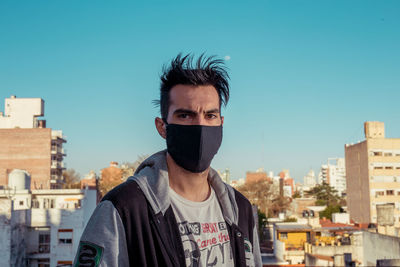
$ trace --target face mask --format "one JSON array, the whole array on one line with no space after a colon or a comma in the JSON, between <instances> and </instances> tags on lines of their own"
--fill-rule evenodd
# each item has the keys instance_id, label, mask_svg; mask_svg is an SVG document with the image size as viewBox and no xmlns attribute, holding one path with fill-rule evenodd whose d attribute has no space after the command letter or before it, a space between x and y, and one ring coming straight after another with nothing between
<instances>
[{"instance_id":1,"label":"face mask","mask_svg":"<svg viewBox=\"0 0 400 267\"><path fill-rule=\"evenodd\" d=\"M222 126L187 125L167 124L166 130L167 136L166 140L167 142L167 151L178 165L191 172L197 173L202 172L209 167L214 156L217 152L222 142Z\"/></svg>"}]
</instances>

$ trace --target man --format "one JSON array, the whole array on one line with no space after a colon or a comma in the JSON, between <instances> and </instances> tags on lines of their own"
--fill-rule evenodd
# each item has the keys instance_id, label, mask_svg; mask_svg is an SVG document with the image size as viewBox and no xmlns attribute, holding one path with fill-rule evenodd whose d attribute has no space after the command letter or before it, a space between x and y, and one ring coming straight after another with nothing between
<instances>
[{"instance_id":1,"label":"man","mask_svg":"<svg viewBox=\"0 0 400 267\"><path fill-rule=\"evenodd\" d=\"M223 65L223 61L201 56L193 66L193 57L178 55L164 71L161 77L160 100L161 118L155 118L155 126L161 137L166 139L167 149L151 156L140 165L133 176L109 192L101 201L94 212L81 238L74 266L261 266L261 260L257 234L251 206L246 198L227 184L223 183L216 171L209 167L222 142L222 126L225 118L221 116L221 106L226 104L229 98L228 76Z\"/></svg>"}]
</instances>

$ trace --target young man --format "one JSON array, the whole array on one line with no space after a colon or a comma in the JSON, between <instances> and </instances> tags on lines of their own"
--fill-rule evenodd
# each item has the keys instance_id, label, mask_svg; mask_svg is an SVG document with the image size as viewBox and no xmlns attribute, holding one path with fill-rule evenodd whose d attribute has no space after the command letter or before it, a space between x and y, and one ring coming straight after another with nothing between
<instances>
[{"instance_id":1,"label":"young man","mask_svg":"<svg viewBox=\"0 0 400 267\"><path fill-rule=\"evenodd\" d=\"M222 181L216 171L209 167L222 142L222 127L224 119L221 115L221 105L226 105L229 98L228 76L224 68L222 60L200 57L193 66L193 57L178 55L165 70L161 77L160 100L161 118L155 118L156 128L161 137L166 139L167 149L151 156L140 165L133 176L109 192L101 201L94 212L81 238L74 266L261 266L261 259L256 228L250 203L244 196Z\"/></svg>"}]
</instances>

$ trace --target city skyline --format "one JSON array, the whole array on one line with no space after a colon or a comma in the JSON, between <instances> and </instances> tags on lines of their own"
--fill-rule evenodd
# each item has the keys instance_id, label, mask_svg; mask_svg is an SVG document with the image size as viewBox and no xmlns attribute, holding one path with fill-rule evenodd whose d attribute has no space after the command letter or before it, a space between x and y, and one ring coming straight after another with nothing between
<instances>
[{"instance_id":1,"label":"city skyline","mask_svg":"<svg viewBox=\"0 0 400 267\"><path fill-rule=\"evenodd\" d=\"M134 162L139 155L150 154L165 148L165 143L155 130L154 118L160 114L151 101L158 98L159 78L162 67L179 52L215 55L225 59L231 78L231 100L222 111L225 118L223 144L212 165L217 170L230 169L232 179L244 178L246 171L254 171L261 167L276 174L283 169L289 169L292 176L299 182L311 167L318 174L319 168L329 157L344 157L345 144L364 140L363 125L364 121L381 121L385 123L387 137L400 137L400 113L397 109L397 100L400 96L400 53L397 48L400 44L400 3L396 1L324 2L298 1L269 1L247 5L223 2L138 4L126 2L113 3L101 2L82 3L75 1L52 3L4 2L0 3L0 94L0 111L4 111L4 99L14 95L18 97L39 97L45 99L45 117L48 127L62 129L69 142L65 144L68 154L65 160L69 168L74 168L83 176L93 169L98 173L112 161L122 162Z\"/></svg>"}]
</instances>

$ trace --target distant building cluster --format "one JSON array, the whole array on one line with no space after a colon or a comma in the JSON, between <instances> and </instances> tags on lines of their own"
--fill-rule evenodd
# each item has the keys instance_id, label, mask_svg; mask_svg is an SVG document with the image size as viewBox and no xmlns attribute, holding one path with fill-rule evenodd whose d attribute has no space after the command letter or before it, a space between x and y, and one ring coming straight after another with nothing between
<instances>
[{"instance_id":1,"label":"distant building cluster","mask_svg":"<svg viewBox=\"0 0 400 267\"><path fill-rule=\"evenodd\" d=\"M284 170L275 177L272 172L266 173L263 168L253 172L247 172L245 179L237 181L235 185L263 180L269 181L278 186L272 188L280 191L281 195L292 197L290 208L275 218L269 218L267 226L263 233L263 238L267 240L262 247L264 266L400 266L400 138L385 138L384 122L364 122L365 140L354 144L346 144L344 148L345 157L328 158L320 167L318 175L311 169L303 178L303 183L298 183L294 186L288 170ZM309 192L319 185L329 185L333 193L347 202L346 206L341 207L341 213L332 213L332 219L320 218L319 214L325 210L327 206L316 206L316 196L309 196Z\"/></svg>"}]
</instances>

